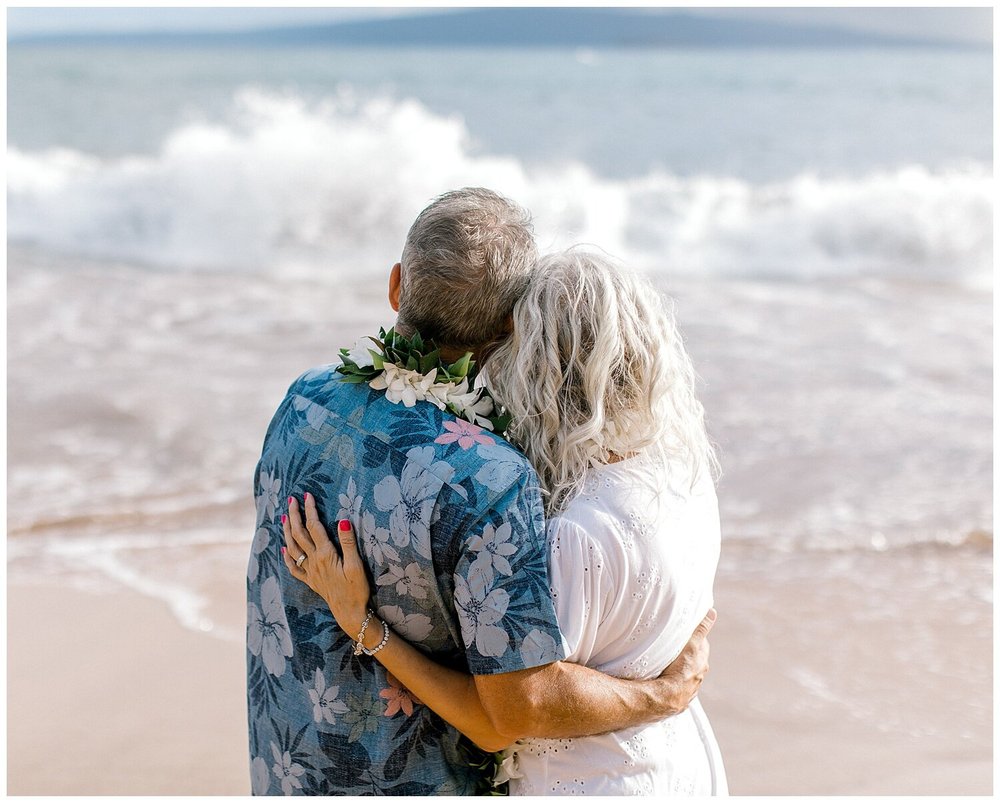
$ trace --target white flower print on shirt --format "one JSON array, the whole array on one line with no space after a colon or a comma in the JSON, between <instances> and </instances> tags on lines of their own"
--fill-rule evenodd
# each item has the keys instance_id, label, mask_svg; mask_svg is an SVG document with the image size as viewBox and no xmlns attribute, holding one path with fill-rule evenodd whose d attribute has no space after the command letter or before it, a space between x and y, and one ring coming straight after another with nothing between
<instances>
[{"instance_id":1,"label":"white flower print on shirt","mask_svg":"<svg viewBox=\"0 0 1000 803\"><path fill-rule=\"evenodd\" d=\"M509 542L512 532L510 523L505 522L495 529L492 524L485 524L482 535L471 538L469 542L469 550L478 554L470 569L470 575L474 573L482 573L485 584L492 584L496 572L508 576L512 576L512 568L507 558L517 552L517 547Z\"/></svg>"},{"instance_id":2,"label":"white flower print on shirt","mask_svg":"<svg viewBox=\"0 0 1000 803\"><path fill-rule=\"evenodd\" d=\"M296 396L293 400L293 406L298 411L305 411L307 422L311 428L318 431L321 430L329 414L327 410L321 406L312 402L301 396Z\"/></svg>"},{"instance_id":3,"label":"white flower print on shirt","mask_svg":"<svg viewBox=\"0 0 1000 803\"><path fill-rule=\"evenodd\" d=\"M420 566L417 562L412 562L404 569L397 565L390 564L386 573L376 579L376 584L380 586L395 585L396 593L401 596L408 595L421 600L427 598L427 587L431 584L423 577Z\"/></svg>"},{"instance_id":4,"label":"white flower print on shirt","mask_svg":"<svg viewBox=\"0 0 1000 803\"><path fill-rule=\"evenodd\" d=\"M357 486L352 476L349 480L346 493L339 494L339 501L340 507L337 514L338 519L349 519L357 532L361 519L362 498L357 492Z\"/></svg>"},{"instance_id":5,"label":"white flower print on shirt","mask_svg":"<svg viewBox=\"0 0 1000 803\"><path fill-rule=\"evenodd\" d=\"M266 550L270 541L270 535L268 530L264 527L260 527L256 532L254 539L251 546L251 553L248 565L247 577L250 582L255 582L259 570L259 561L257 556Z\"/></svg>"},{"instance_id":6,"label":"white flower print on shirt","mask_svg":"<svg viewBox=\"0 0 1000 803\"><path fill-rule=\"evenodd\" d=\"M392 475L384 477L374 488L375 505L382 511L390 513L389 530L394 544L398 547L407 547L412 541L414 550L422 557L431 559L429 527L438 493L443 482L450 481L455 469L443 461L433 462L434 447L415 447L407 452L407 460L399 479ZM424 468L429 463L433 473Z\"/></svg>"},{"instance_id":7,"label":"white flower print on shirt","mask_svg":"<svg viewBox=\"0 0 1000 803\"><path fill-rule=\"evenodd\" d=\"M406 614L401 607L393 605L382 606L378 609L380 617L409 642L421 642L429 636L433 629L433 624L430 617L420 613Z\"/></svg>"},{"instance_id":8,"label":"white flower print on shirt","mask_svg":"<svg viewBox=\"0 0 1000 803\"><path fill-rule=\"evenodd\" d=\"M495 624L503 618L509 606L510 596L504 589L494 589L486 593L487 586L483 581L482 574L476 573L471 575L468 581L460 576L456 576L454 599L459 617L465 645L468 649L474 641L479 652L482 656L499 657L507 651L509 644L509 634Z\"/></svg>"},{"instance_id":9,"label":"white flower print on shirt","mask_svg":"<svg viewBox=\"0 0 1000 803\"><path fill-rule=\"evenodd\" d=\"M277 676L284 674L286 666L285 658L293 656L293 647L278 583L276 577L270 577L261 585L261 608L253 603L248 603L248 625L247 642L248 648L253 655L262 657L265 668L271 674Z\"/></svg>"},{"instance_id":10,"label":"white flower print on shirt","mask_svg":"<svg viewBox=\"0 0 1000 803\"><path fill-rule=\"evenodd\" d=\"M271 473L261 470L259 483L261 492L256 501L256 505L258 520L262 520L266 514L266 520L273 520L278 504L278 495L281 485L280 477L275 477Z\"/></svg>"},{"instance_id":11,"label":"white flower print on shirt","mask_svg":"<svg viewBox=\"0 0 1000 803\"><path fill-rule=\"evenodd\" d=\"M526 666L539 666L556 661L562 657L562 653L554 638L548 633L543 632L538 629L534 629L525 636L520 648L522 659Z\"/></svg>"},{"instance_id":12,"label":"white flower print on shirt","mask_svg":"<svg viewBox=\"0 0 1000 803\"><path fill-rule=\"evenodd\" d=\"M299 778L306 771L301 765L292 762L289 751L282 753L276 743L272 742L270 744L275 763L272 767L273 774L280 780L283 794L287 796L291 795L293 789L302 789L302 784Z\"/></svg>"},{"instance_id":13,"label":"white flower print on shirt","mask_svg":"<svg viewBox=\"0 0 1000 803\"><path fill-rule=\"evenodd\" d=\"M336 723L335 714L346 714L348 710L346 703L337 699L340 689L339 685L327 687L325 678L320 668L316 668L314 682L314 688L307 688L308 695L313 705L313 712L314 722L318 723L324 721L331 725Z\"/></svg>"},{"instance_id":14,"label":"white flower print on shirt","mask_svg":"<svg viewBox=\"0 0 1000 803\"><path fill-rule=\"evenodd\" d=\"M261 796L266 795L270 787L270 774L265 759L258 756L253 759L251 763L251 788L254 796Z\"/></svg>"},{"instance_id":15,"label":"white flower print on shirt","mask_svg":"<svg viewBox=\"0 0 1000 803\"><path fill-rule=\"evenodd\" d=\"M480 445L477 449L477 455L487 461L478 471L475 476L475 481L497 492L506 491L524 472L524 461L515 451L501 445Z\"/></svg>"},{"instance_id":16,"label":"white flower print on shirt","mask_svg":"<svg viewBox=\"0 0 1000 803\"><path fill-rule=\"evenodd\" d=\"M390 533L387 529L377 527L374 516L366 510L362 516L362 520L359 538L368 555L381 567L387 559L398 562L400 558L398 553L389 543Z\"/></svg>"}]
</instances>

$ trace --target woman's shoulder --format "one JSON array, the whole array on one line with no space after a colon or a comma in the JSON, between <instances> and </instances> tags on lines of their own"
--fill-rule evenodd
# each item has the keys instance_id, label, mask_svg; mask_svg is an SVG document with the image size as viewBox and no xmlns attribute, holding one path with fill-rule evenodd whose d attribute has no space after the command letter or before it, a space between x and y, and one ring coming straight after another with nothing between
<instances>
[{"instance_id":1,"label":"woman's shoulder","mask_svg":"<svg viewBox=\"0 0 1000 803\"><path fill-rule=\"evenodd\" d=\"M570 560L591 564L606 566L609 561L616 564L624 561L623 547L627 539L623 538L623 528L627 525L614 505L609 505L606 491L601 483L598 487L584 487L583 492L573 499L562 512L546 521L546 531L553 559Z\"/></svg>"},{"instance_id":2,"label":"woman's shoulder","mask_svg":"<svg viewBox=\"0 0 1000 803\"><path fill-rule=\"evenodd\" d=\"M666 493L675 497L683 496L682 484L678 481L677 470L664 460L655 460L640 454L617 462L592 467L587 470L579 492L566 506L558 518L586 527L598 524L612 529L633 511L647 509Z\"/></svg>"},{"instance_id":3,"label":"woman's shoulder","mask_svg":"<svg viewBox=\"0 0 1000 803\"><path fill-rule=\"evenodd\" d=\"M550 542L572 540L600 550L610 559L618 557L628 560L631 552L659 551L667 547L670 533L678 521L686 521L685 530L694 524L698 530L717 528L718 505L713 480L705 472L693 482L684 468L670 461L644 459L640 457L589 469L581 491L560 514L546 522Z\"/></svg>"}]
</instances>

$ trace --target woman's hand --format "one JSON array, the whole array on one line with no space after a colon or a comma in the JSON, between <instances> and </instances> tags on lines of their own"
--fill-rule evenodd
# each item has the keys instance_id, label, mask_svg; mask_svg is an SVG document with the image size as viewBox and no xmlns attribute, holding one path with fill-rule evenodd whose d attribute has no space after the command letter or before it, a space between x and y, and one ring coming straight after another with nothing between
<instances>
[{"instance_id":1,"label":"woman's hand","mask_svg":"<svg viewBox=\"0 0 1000 803\"><path fill-rule=\"evenodd\" d=\"M298 501L290 496L288 514L282 518L286 546L282 554L289 572L326 600L338 624L352 638L356 640L367 611L370 589L355 535L348 520L338 522L338 532L343 558L338 554L319 519L314 498L307 493L304 500L305 518L304 527ZM389 629L386 625L373 617L366 631L365 646L370 650L380 647L373 657L410 692L411 696L420 700L485 750L492 751L508 746L511 740L497 732L482 705L473 677L465 672L441 665ZM301 556L306 556L299 567L295 562Z\"/></svg>"},{"instance_id":2,"label":"woman's hand","mask_svg":"<svg viewBox=\"0 0 1000 803\"><path fill-rule=\"evenodd\" d=\"M285 564L293 577L305 583L326 601L336 621L349 637L356 640L367 612L370 595L370 588L350 521L343 520L337 525L343 556L342 558L319 519L314 496L306 492L304 499L305 521L304 527L298 502L295 497L288 497L288 514L282 517L285 546L282 551ZM304 554L305 559L296 566L296 561Z\"/></svg>"}]
</instances>

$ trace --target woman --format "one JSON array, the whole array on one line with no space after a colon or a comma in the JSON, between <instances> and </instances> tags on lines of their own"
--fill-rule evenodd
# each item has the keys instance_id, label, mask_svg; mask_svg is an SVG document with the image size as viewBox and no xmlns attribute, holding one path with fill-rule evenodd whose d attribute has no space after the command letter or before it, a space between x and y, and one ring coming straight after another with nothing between
<instances>
[{"instance_id":1,"label":"woman","mask_svg":"<svg viewBox=\"0 0 1000 803\"><path fill-rule=\"evenodd\" d=\"M546 501L551 587L568 659L620 677L654 677L670 664L712 605L712 587L721 541L713 477L717 468L694 391L694 371L670 315L654 288L601 255L573 248L543 259L531 286L515 308L513 335L490 356L485 369L490 392L504 403L513 420L506 435L522 449L538 473ZM726 794L726 779L716 741L697 699L684 713L653 724L603 735L561 740L526 739L506 748L503 773L511 779L510 794ZM391 673L424 703L486 749L497 749L507 741L496 732L472 693L455 693L456 685L435 682L443 668L395 634L385 642L380 636L387 632L376 622L364 643ZM285 525L288 569L328 601L333 615L348 634L357 634L369 605L370 588L348 521L340 522L343 557L308 561L308 573L291 560L300 550L302 521L295 503ZM320 526L311 496L305 502L310 534Z\"/></svg>"}]
</instances>

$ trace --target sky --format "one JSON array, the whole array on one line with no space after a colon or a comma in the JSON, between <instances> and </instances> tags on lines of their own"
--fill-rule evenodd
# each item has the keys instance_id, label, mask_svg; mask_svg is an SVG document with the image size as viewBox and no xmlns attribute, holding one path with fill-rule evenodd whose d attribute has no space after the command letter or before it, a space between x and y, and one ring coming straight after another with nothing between
<instances>
[{"instance_id":1,"label":"sky","mask_svg":"<svg viewBox=\"0 0 1000 803\"><path fill-rule=\"evenodd\" d=\"M13 38L26 35L88 32L228 30L341 21L449 10L440 8L368 7L312 7L300 8L248 7L209 8L143 7L64 8L7 7L8 37ZM858 7L816 8L787 7L771 8L738 7L734 8L684 8L687 12L723 17L737 17L807 24L831 25L895 35L953 39L966 42L987 43L992 41L992 8L912 8ZM663 13L682 9L649 7L641 10L647 13Z\"/></svg>"}]
</instances>

